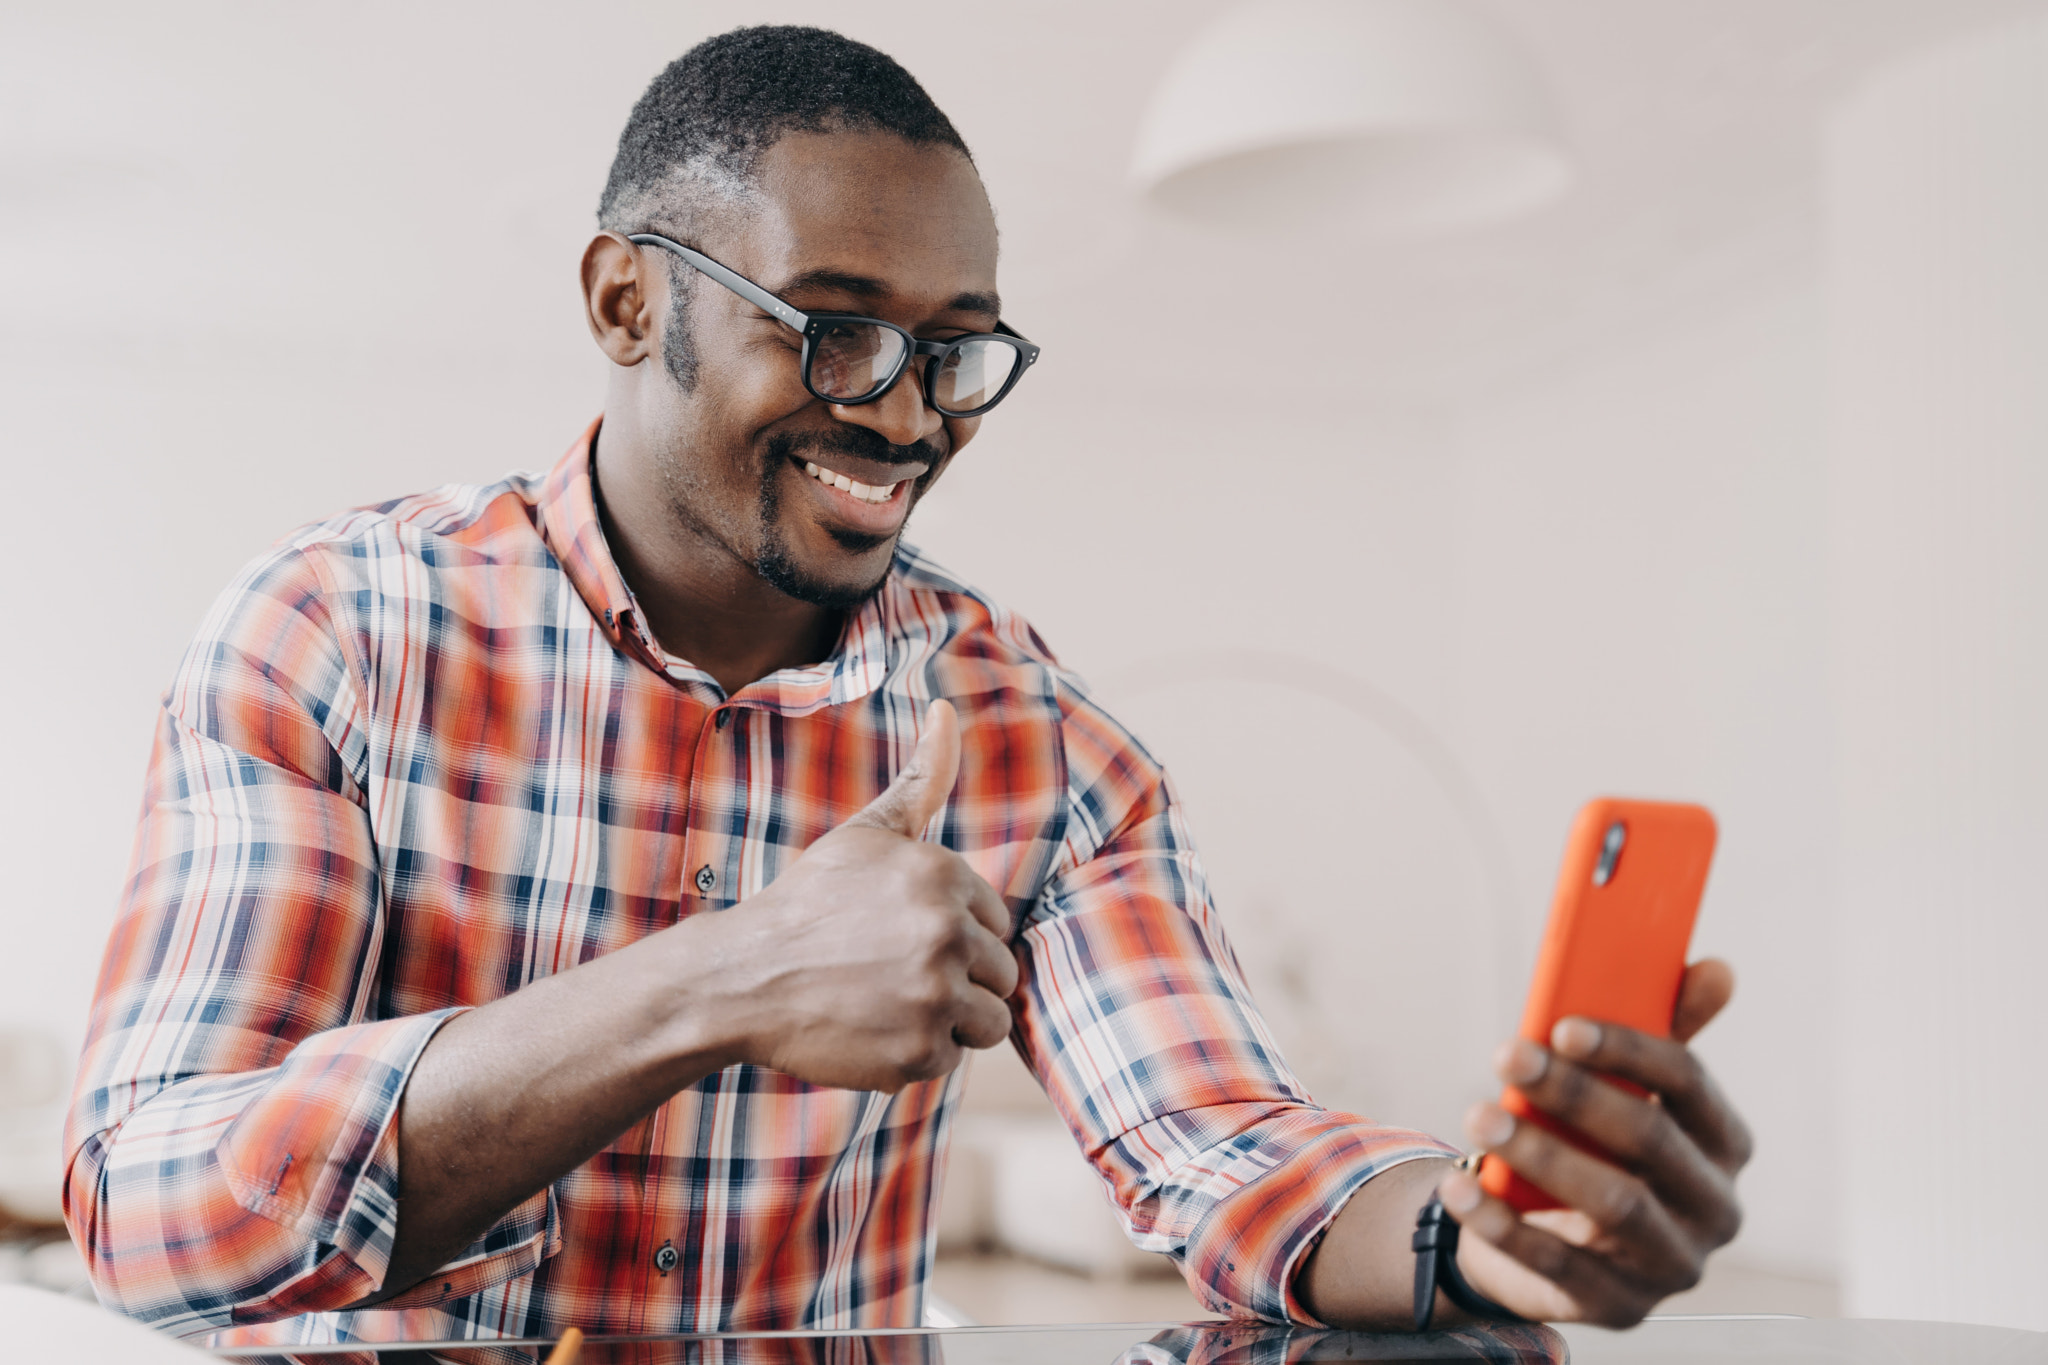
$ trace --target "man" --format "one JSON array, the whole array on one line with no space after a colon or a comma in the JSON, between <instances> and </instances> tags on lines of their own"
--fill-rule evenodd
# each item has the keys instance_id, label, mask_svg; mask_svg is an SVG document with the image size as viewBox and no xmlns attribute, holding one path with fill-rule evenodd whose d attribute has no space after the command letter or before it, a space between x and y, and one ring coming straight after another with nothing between
<instances>
[{"instance_id":1,"label":"man","mask_svg":"<svg viewBox=\"0 0 2048 1365\"><path fill-rule=\"evenodd\" d=\"M248 568L213 610L166 697L132 877L108 953L68 1137L67 1215L105 1301L168 1330L257 1342L915 1324L921 1316L933 1207L963 1050L1011 1040L1044 1084L1140 1245L1176 1257L1203 1303L1226 1313L1353 1325L1406 1324L1416 1212L1436 1189L1468 1232L1458 1259L1478 1291L1525 1316L1633 1322L1733 1234L1744 1128L1682 1045L1578 1021L1545 1049L1509 1046L1500 1072L1621 1156L1617 1168L1482 1106L1471 1134L1574 1206L1543 1227L1484 1197L1435 1138L1318 1108L1286 1070L1242 985L1163 770L1059 666L1034 631L900 542L907 516L1037 356L1000 318L994 219L964 142L912 78L883 54L818 29L749 28L705 42L654 81L624 131L581 273L592 335L613 365L604 414L549 475L441 490L307 527ZM1688 1037L1728 998L1727 969L1704 963L1689 976L1676 1031ZM1589 1078L1592 1067L1639 1080L1654 1103Z\"/></svg>"}]
</instances>

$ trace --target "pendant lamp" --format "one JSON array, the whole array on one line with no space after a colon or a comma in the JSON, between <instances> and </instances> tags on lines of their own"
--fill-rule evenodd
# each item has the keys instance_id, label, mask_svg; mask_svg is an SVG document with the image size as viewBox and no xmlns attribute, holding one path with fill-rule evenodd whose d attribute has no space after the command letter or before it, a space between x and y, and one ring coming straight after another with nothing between
<instances>
[{"instance_id":1,"label":"pendant lamp","mask_svg":"<svg viewBox=\"0 0 2048 1365\"><path fill-rule=\"evenodd\" d=\"M1153 201L1177 213L1212 223L1266 229L1302 222L1336 222L1394 234L1426 232L1497 220L1529 211L1562 192L1572 168L1551 99L1532 61L1516 42L1468 0L1269 0L1231 8L1200 33L1172 64L1143 116L1132 165L1132 178Z\"/></svg>"}]
</instances>

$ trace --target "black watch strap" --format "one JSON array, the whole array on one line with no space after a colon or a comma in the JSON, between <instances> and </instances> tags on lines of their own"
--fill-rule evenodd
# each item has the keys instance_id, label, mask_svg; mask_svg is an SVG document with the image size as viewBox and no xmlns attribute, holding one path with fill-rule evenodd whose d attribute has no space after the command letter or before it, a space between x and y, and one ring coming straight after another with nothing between
<instances>
[{"instance_id":1,"label":"black watch strap","mask_svg":"<svg viewBox=\"0 0 2048 1365\"><path fill-rule=\"evenodd\" d=\"M1457 1260L1460 1226L1434 1193L1419 1213L1411 1244L1416 1256L1414 1318L1416 1331L1428 1330L1433 1320L1436 1291L1440 1288L1453 1304L1476 1317L1497 1321L1524 1322L1521 1317L1478 1292L1464 1277Z\"/></svg>"}]
</instances>

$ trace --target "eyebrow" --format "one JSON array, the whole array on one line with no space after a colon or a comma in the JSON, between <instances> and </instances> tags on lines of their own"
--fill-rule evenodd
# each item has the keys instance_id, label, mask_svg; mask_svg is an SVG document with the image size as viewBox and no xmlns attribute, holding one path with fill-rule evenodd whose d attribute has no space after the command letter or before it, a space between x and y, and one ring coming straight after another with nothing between
<instances>
[{"instance_id":1,"label":"eyebrow","mask_svg":"<svg viewBox=\"0 0 2048 1365\"><path fill-rule=\"evenodd\" d=\"M868 301L886 300L895 292L885 283L877 279L829 268L819 268L801 272L789 278L771 292L784 296L809 290L826 290L844 293ZM942 311L972 313L999 318L1001 310L1001 299L995 292L965 291L949 300Z\"/></svg>"}]
</instances>

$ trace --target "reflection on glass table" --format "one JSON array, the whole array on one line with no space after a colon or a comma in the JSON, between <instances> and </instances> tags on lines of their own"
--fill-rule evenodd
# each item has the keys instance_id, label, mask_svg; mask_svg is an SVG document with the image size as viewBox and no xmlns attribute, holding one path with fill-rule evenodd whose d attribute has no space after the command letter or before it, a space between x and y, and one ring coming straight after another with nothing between
<instances>
[{"instance_id":1,"label":"reflection on glass table","mask_svg":"<svg viewBox=\"0 0 2048 1365\"><path fill-rule=\"evenodd\" d=\"M859 1333L785 1333L587 1338L577 1365L1317 1365L1321 1362L1474 1362L1480 1365L1705 1365L1716 1360L1795 1365L2048 1365L2048 1334L1955 1324L1795 1318L1656 1319L1628 1332L1534 1326L1472 1328L1418 1335L1372 1335L1237 1323L1116 1325L1034 1328L976 1328ZM228 1359L334 1365L544 1365L553 1343L543 1341L306 1346L280 1353L275 1347L224 1349L217 1353Z\"/></svg>"}]
</instances>

